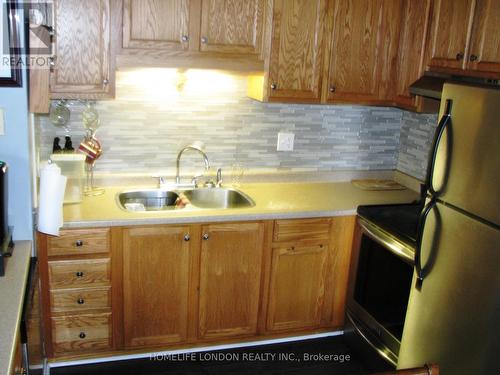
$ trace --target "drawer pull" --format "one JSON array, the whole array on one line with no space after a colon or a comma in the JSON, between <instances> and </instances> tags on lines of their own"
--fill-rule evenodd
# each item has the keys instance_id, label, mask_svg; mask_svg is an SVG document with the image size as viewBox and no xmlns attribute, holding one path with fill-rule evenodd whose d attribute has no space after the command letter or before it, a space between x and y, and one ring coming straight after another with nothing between
<instances>
[{"instance_id":1,"label":"drawer pull","mask_svg":"<svg viewBox=\"0 0 500 375\"><path fill-rule=\"evenodd\" d=\"M79 247L83 246L83 241L81 240L77 240L75 243L76 246Z\"/></svg>"},{"instance_id":2,"label":"drawer pull","mask_svg":"<svg viewBox=\"0 0 500 375\"><path fill-rule=\"evenodd\" d=\"M85 303L85 300L83 298L79 298L77 301L77 303L81 305Z\"/></svg>"},{"instance_id":3,"label":"drawer pull","mask_svg":"<svg viewBox=\"0 0 500 375\"><path fill-rule=\"evenodd\" d=\"M75 275L80 278L81 277L83 277L84 273L80 271L77 271Z\"/></svg>"},{"instance_id":4,"label":"drawer pull","mask_svg":"<svg viewBox=\"0 0 500 375\"><path fill-rule=\"evenodd\" d=\"M87 336L86 335L84 332L80 332L79 336L82 340L83 339Z\"/></svg>"}]
</instances>

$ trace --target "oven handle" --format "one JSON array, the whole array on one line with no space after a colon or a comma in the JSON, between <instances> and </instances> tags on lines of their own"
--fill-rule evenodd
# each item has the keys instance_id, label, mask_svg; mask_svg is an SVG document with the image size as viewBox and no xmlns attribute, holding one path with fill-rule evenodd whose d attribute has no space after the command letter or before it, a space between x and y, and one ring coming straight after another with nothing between
<instances>
[{"instance_id":1,"label":"oven handle","mask_svg":"<svg viewBox=\"0 0 500 375\"><path fill-rule=\"evenodd\" d=\"M365 220L359 217L359 223L365 233L370 237L379 243L392 253L406 262L414 266L415 258L415 254L414 249L398 240L376 226Z\"/></svg>"},{"instance_id":2,"label":"oven handle","mask_svg":"<svg viewBox=\"0 0 500 375\"><path fill-rule=\"evenodd\" d=\"M380 342L380 346L378 346L370 340L370 339L361 329L355 321L355 320L347 310L346 315L349 320L357 333L361 336L364 341L377 352L385 359L393 365L397 367L397 358L394 358L394 355L390 349L386 346L381 343Z\"/></svg>"}]
</instances>

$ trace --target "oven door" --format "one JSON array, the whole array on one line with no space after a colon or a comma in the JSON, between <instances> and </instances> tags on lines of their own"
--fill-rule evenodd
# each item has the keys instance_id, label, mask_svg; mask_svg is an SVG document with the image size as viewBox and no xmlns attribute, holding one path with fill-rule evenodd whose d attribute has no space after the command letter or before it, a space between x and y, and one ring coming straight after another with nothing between
<instances>
[{"instance_id":1,"label":"oven door","mask_svg":"<svg viewBox=\"0 0 500 375\"><path fill-rule=\"evenodd\" d=\"M389 363L396 365L401 340L413 273L414 249L368 221L358 217L350 273L349 289L347 299L347 315L348 323L353 327L355 332L384 358Z\"/></svg>"}]
</instances>

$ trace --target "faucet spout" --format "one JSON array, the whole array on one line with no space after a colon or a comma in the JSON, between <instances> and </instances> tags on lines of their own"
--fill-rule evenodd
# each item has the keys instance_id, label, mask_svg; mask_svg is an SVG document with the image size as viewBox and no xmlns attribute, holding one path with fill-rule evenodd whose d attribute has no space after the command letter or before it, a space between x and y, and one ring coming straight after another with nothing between
<instances>
[{"instance_id":1,"label":"faucet spout","mask_svg":"<svg viewBox=\"0 0 500 375\"><path fill-rule=\"evenodd\" d=\"M193 143L182 148L179 152L177 156L176 165L176 183L179 184L180 182L180 161L183 153L188 150L194 150L198 152L202 155L204 162L205 166L205 170L208 171L210 167L209 159L208 158L206 154L203 150L201 144L197 143Z\"/></svg>"}]
</instances>

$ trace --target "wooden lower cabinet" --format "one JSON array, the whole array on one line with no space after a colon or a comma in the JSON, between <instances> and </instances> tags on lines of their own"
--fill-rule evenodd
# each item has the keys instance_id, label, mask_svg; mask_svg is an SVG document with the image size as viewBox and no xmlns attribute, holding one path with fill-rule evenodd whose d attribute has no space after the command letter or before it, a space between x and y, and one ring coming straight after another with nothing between
<instances>
[{"instance_id":1,"label":"wooden lower cabinet","mask_svg":"<svg viewBox=\"0 0 500 375\"><path fill-rule=\"evenodd\" d=\"M126 347L147 346L184 342L187 336L188 316L188 300L190 284L190 263L193 251L190 240L191 232L189 226L153 226L149 227L126 228L123 232L123 299L124 343Z\"/></svg>"},{"instance_id":2,"label":"wooden lower cabinet","mask_svg":"<svg viewBox=\"0 0 500 375\"><path fill-rule=\"evenodd\" d=\"M355 217L346 217L177 225L160 225L115 227L103 232L108 240L104 248L100 241L83 246L81 254L70 246L67 253L59 250L57 243L84 241L92 235L92 229L73 233L71 229L63 231L60 240L43 235L38 236L44 333L49 358L91 356L130 350L147 351L246 339L294 335L343 328L347 280Z\"/></svg>"},{"instance_id":3,"label":"wooden lower cabinet","mask_svg":"<svg viewBox=\"0 0 500 375\"><path fill-rule=\"evenodd\" d=\"M220 338L256 334L259 307L261 274L263 255L263 249L264 227L262 223L237 223L205 225L202 229L202 239L200 267L199 310L199 338L203 339Z\"/></svg>"},{"instance_id":4,"label":"wooden lower cabinet","mask_svg":"<svg viewBox=\"0 0 500 375\"><path fill-rule=\"evenodd\" d=\"M320 326L325 289L325 278L327 269L328 251L328 246L321 244L313 245L292 245L285 247L278 247L273 249L270 282L269 303L268 307L266 328L270 331L278 331L296 329L316 328Z\"/></svg>"}]
</instances>

